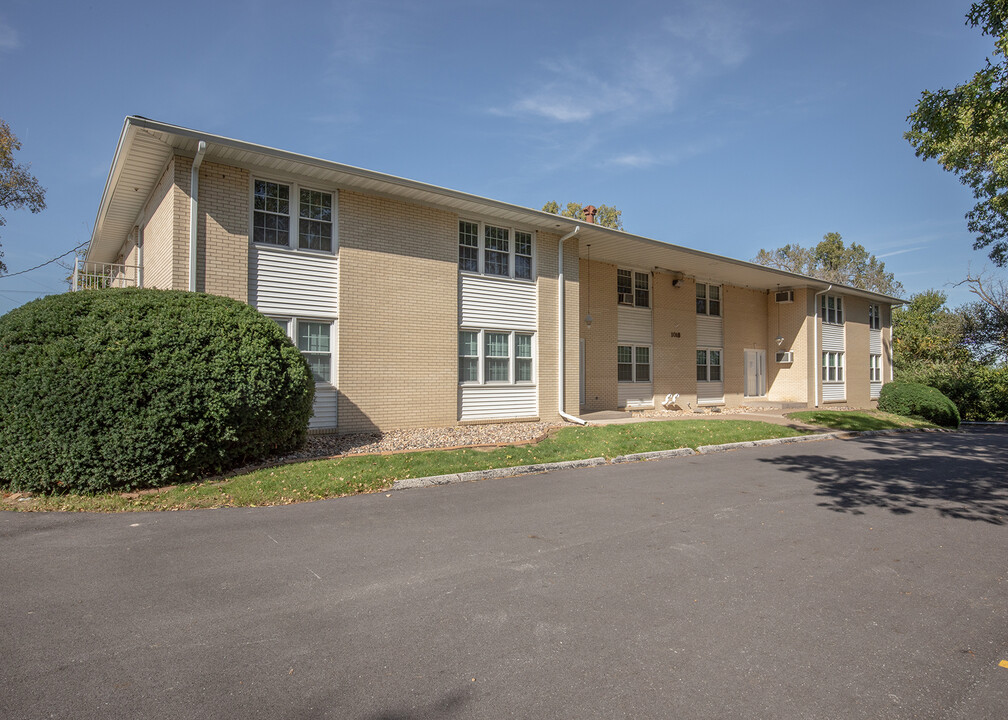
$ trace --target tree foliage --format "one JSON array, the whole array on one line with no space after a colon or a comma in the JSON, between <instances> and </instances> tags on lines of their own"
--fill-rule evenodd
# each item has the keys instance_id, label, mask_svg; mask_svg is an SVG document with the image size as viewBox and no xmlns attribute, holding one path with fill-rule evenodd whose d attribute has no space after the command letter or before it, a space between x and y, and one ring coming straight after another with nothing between
<instances>
[{"instance_id":1,"label":"tree foliage","mask_svg":"<svg viewBox=\"0 0 1008 720\"><path fill-rule=\"evenodd\" d=\"M21 143L4 120L0 118L0 209L10 209L15 210L27 207L33 213L37 213L45 208L45 191L34 176L29 173L30 165L17 164L14 160L14 152L21 150ZM0 274L6 272L6 267L2 260L3 255L0 251ZM0 213L0 227L7 223L4 216Z\"/></svg>"},{"instance_id":2,"label":"tree foliage","mask_svg":"<svg viewBox=\"0 0 1008 720\"><path fill-rule=\"evenodd\" d=\"M1003 266L1008 262L1008 66L1005 59L1008 46L1008 0L982 0L973 4L966 17L967 26L980 28L983 35L989 36L994 40L993 60L987 58L985 67L978 71L970 81L951 90L923 91L915 109L907 118L911 128L904 135L922 160L935 159L947 170L958 176L962 183L971 188L977 203L966 216L969 231L975 235L974 249L989 248L989 256L996 265Z\"/></svg>"},{"instance_id":3,"label":"tree foliage","mask_svg":"<svg viewBox=\"0 0 1008 720\"><path fill-rule=\"evenodd\" d=\"M624 230L621 217L622 212L613 206L601 205L596 209L595 224L617 230ZM543 206L542 211L576 219L585 220L584 206L570 201L561 209L560 204L555 201L549 201Z\"/></svg>"},{"instance_id":4,"label":"tree foliage","mask_svg":"<svg viewBox=\"0 0 1008 720\"><path fill-rule=\"evenodd\" d=\"M758 264L820 279L828 282L847 285L896 297L903 292L903 287L885 267L885 263L856 242L846 246L840 233L831 232L824 235L822 241L814 246L806 248L796 244L788 244L780 248L769 250L761 249L753 261Z\"/></svg>"}]
</instances>

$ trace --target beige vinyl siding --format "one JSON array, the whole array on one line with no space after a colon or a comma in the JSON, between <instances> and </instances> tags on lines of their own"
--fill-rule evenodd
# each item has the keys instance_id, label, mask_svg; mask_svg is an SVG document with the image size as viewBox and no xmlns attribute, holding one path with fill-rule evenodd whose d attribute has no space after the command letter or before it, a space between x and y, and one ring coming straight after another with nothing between
<instances>
[{"instance_id":1,"label":"beige vinyl siding","mask_svg":"<svg viewBox=\"0 0 1008 720\"><path fill-rule=\"evenodd\" d=\"M250 252L249 294L251 304L265 314L289 316L334 318L338 315L338 257L334 255L325 255L254 245Z\"/></svg>"},{"instance_id":2,"label":"beige vinyl siding","mask_svg":"<svg viewBox=\"0 0 1008 720\"><path fill-rule=\"evenodd\" d=\"M461 278L460 297L460 326L464 328L487 328L532 331L536 330L537 320L537 289L534 283L518 281L508 279L462 274Z\"/></svg>"},{"instance_id":3,"label":"beige vinyl siding","mask_svg":"<svg viewBox=\"0 0 1008 720\"><path fill-rule=\"evenodd\" d=\"M882 339L882 329L869 329L869 354L880 356L880 360L884 367L884 362L882 359L882 350L883 346ZM882 381L874 381L870 383L870 399L876 399L879 397L882 385ZM882 375L884 378L884 368Z\"/></svg>"},{"instance_id":4,"label":"beige vinyl siding","mask_svg":"<svg viewBox=\"0 0 1008 720\"><path fill-rule=\"evenodd\" d=\"M652 345L652 311L647 308L642 308L619 306L618 311L618 326L617 335L619 344Z\"/></svg>"},{"instance_id":5,"label":"beige vinyl siding","mask_svg":"<svg viewBox=\"0 0 1008 720\"><path fill-rule=\"evenodd\" d=\"M822 384L822 402L842 402L846 400L846 388L847 368L850 360L844 355L844 382L834 382L822 381L822 352L830 351L845 352L845 325L822 323L822 345L816 371L820 373L819 377Z\"/></svg>"},{"instance_id":6,"label":"beige vinyl siding","mask_svg":"<svg viewBox=\"0 0 1008 720\"><path fill-rule=\"evenodd\" d=\"M618 407L624 407L628 408L639 407L653 407L654 403L653 388L651 382L622 382L618 384Z\"/></svg>"},{"instance_id":7,"label":"beige vinyl siding","mask_svg":"<svg viewBox=\"0 0 1008 720\"><path fill-rule=\"evenodd\" d=\"M536 385L469 385L460 387L460 420L465 421L493 419L531 418L538 416L537 399L538 395Z\"/></svg>"},{"instance_id":8,"label":"beige vinyl siding","mask_svg":"<svg viewBox=\"0 0 1008 720\"><path fill-rule=\"evenodd\" d=\"M724 344L723 335L723 322L721 317L714 317L703 315L697 315L697 348L703 348L707 347L714 348L723 348Z\"/></svg>"}]
</instances>

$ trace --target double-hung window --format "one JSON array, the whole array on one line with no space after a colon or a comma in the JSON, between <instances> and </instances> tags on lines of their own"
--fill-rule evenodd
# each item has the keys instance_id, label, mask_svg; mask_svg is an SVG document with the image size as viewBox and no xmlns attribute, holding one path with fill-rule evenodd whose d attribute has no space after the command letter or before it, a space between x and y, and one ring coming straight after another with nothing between
<instances>
[{"instance_id":1,"label":"double-hung window","mask_svg":"<svg viewBox=\"0 0 1008 720\"><path fill-rule=\"evenodd\" d=\"M877 330L881 328L881 319L880 306L876 304L869 304L869 328Z\"/></svg>"},{"instance_id":2,"label":"double-hung window","mask_svg":"<svg viewBox=\"0 0 1008 720\"><path fill-rule=\"evenodd\" d=\"M308 362L315 382L333 383L333 350L332 335L333 325L332 321L297 318L274 318L272 318L295 343L298 349Z\"/></svg>"},{"instance_id":3,"label":"double-hung window","mask_svg":"<svg viewBox=\"0 0 1008 720\"><path fill-rule=\"evenodd\" d=\"M721 349L698 349L696 353L697 382L720 382L722 378Z\"/></svg>"},{"instance_id":4,"label":"double-hung window","mask_svg":"<svg viewBox=\"0 0 1008 720\"><path fill-rule=\"evenodd\" d=\"M617 345L617 376L618 382L651 382L651 369L650 346Z\"/></svg>"},{"instance_id":5,"label":"double-hung window","mask_svg":"<svg viewBox=\"0 0 1008 720\"><path fill-rule=\"evenodd\" d=\"M882 378L881 355L877 354L870 354L869 359L870 382L881 382Z\"/></svg>"},{"instance_id":6,"label":"double-hung window","mask_svg":"<svg viewBox=\"0 0 1008 720\"><path fill-rule=\"evenodd\" d=\"M696 285L696 306L697 314L719 317L721 314L721 286L717 285L697 282Z\"/></svg>"},{"instance_id":7,"label":"double-hung window","mask_svg":"<svg viewBox=\"0 0 1008 720\"><path fill-rule=\"evenodd\" d=\"M459 382L463 384L532 384L534 380L533 357L533 334L514 331L464 329L459 332L458 356L459 360Z\"/></svg>"},{"instance_id":8,"label":"double-hung window","mask_svg":"<svg viewBox=\"0 0 1008 720\"><path fill-rule=\"evenodd\" d=\"M459 269L465 272L527 280L532 280L534 276L534 233L492 224L466 220L459 220Z\"/></svg>"},{"instance_id":9,"label":"double-hung window","mask_svg":"<svg viewBox=\"0 0 1008 720\"><path fill-rule=\"evenodd\" d=\"M334 252L334 197L332 193L304 188L295 185L256 179L253 184L253 204L252 239L255 243L325 252ZM291 200L296 197L296 203Z\"/></svg>"},{"instance_id":10,"label":"double-hung window","mask_svg":"<svg viewBox=\"0 0 1008 720\"><path fill-rule=\"evenodd\" d=\"M645 308L650 307L650 273L633 271L625 269L617 269L617 298L618 304Z\"/></svg>"},{"instance_id":11,"label":"double-hung window","mask_svg":"<svg viewBox=\"0 0 1008 720\"><path fill-rule=\"evenodd\" d=\"M822 381L840 383L844 381L844 352L827 351L822 353Z\"/></svg>"},{"instance_id":12,"label":"double-hung window","mask_svg":"<svg viewBox=\"0 0 1008 720\"><path fill-rule=\"evenodd\" d=\"M821 300L822 320L824 323L841 325L844 323L843 312L843 298L838 296L828 295L822 295Z\"/></svg>"}]
</instances>

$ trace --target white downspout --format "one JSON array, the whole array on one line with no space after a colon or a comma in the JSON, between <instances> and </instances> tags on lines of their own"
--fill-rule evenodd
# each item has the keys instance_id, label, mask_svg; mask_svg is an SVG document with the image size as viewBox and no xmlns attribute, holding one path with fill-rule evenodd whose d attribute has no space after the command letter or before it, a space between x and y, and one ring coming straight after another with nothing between
<instances>
[{"instance_id":1,"label":"white downspout","mask_svg":"<svg viewBox=\"0 0 1008 720\"><path fill-rule=\"evenodd\" d=\"M564 411L565 403L565 292L563 246L565 241L575 236L580 231L580 226L576 226L572 231L561 238L558 243L558 383L558 407L559 415L566 420L581 425L588 424L585 420L568 414Z\"/></svg>"},{"instance_id":2,"label":"white downspout","mask_svg":"<svg viewBox=\"0 0 1008 720\"><path fill-rule=\"evenodd\" d=\"M819 319L818 312L819 305L818 300L819 296L829 292L832 288L832 283L824 290L814 294L814 349L813 362L814 374L815 402L814 406L818 409L820 402L819 400L820 394L819 388L821 383L820 377L821 367L818 361L820 361L818 330Z\"/></svg>"},{"instance_id":3,"label":"white downspout","mask_svg":"<svg viewBox=\"0 0 1008 720\"><path fill-rule=\"evenodd\" d=\"M198 183L199 169L207 147L206 142L201 140L198 144L197 152L193 160L191 173L190 190L191 197L190 202L189 264L189 291L196 292L197 239L198 191Z\"/></svg>"}]
</instances>

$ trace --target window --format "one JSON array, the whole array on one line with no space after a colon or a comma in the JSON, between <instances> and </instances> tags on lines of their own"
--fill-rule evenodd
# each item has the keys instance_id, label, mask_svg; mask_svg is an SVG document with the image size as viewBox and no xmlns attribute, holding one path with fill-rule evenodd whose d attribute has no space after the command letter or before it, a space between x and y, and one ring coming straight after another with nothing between
<instances>
[{"instance_id":1,"label":"window","mask_svg":"<svg viewBox=\"0 0 1008 720\"><path fill-rule=\"evenodd\" d=\"M618 345L617 350L617 376L618 382L651 382L650 346Z\"/></svg>"},{"instance_id":2,"label":"window","mask_svg":"<svg viewBox=\"0 0 1008 720\"><path fill-rule=\"evenodd\" d=\"M842 325L844 321L843 316L843 300L841 297L829 295L823 295L821 301L822 319L824 323Z\"/></svg>"},{"instance_id":3,"label":"window","mask_svg":"<svg viewBox=\"0 0 1008 720\"><path fill-rule=\"evenodd\" d=\"M822 352L822 382L843 382L844 378L844 352Z\"/></svg>"},{"instance_id":4,"label":"window","mask_svg":"<svg viewBox=\"0 0 1008 720\"><path fill-rule=\"evenodd\" d=\"M722 378L721 353L721 349L697 349L697 382L720 382Z\"/></svg>"},{"instance_id":5,"label":"window","mask_svg":"<svg viewBox=\"0 0 1008 720\"><path fill-rule=\"evenodd\" d=\"M334 198L332 193L302 188L292 185L256 179L253 184L253 204L252 241L258 243L326 252L332 252L334 248ZM298 199L297 224L291 225L291 197L293 193ZM292 236L296 234L296 244Z\"/></svg>"},{"instance_id":6,"label":"window","mask_svg":"<svg viewBox=\"0 0 1008 720\"><path fill-rule=\"evenodd\" d=\"M534 233L468 220L459 220L459 267L460 271L527 280L534 279Z\"/></svg>"},{"instance_id":7,"label":"window","mask_svg":"<svg viewBox=\"0 0 1008 720\"><path fill-rule=\"evenodd\" d=\"M331 360L330 337L331 323L298 320L297 325L297 344L298 348L307 360L316 382L331 382Z\"/></svg>"},{"instance_id":8,"label":"window","mask_svg":"<svg viewBox=\"0 0 1008 720\"><path fill-rule=\"evenodd\" d=\"M880 306L875 304L869 304L869 329L881 329L881 319Z\"/></svg>"},{"instance_id":9,"label":"window","mask_svg":"<svg viewBox=\"0 0 1008 720\"><path fill-rule=\"evenodd\" d=\"M637 272L625 269L617 269L617 299L619 304L640 307L650 307L649 289L650 279L649 273L643 272Z\"/></svg>"},{"instance_id":10,"label":"window","mask_svg":"<svg viewBox=\"0 0 1008 720\"><path fill-rule=\"evenodd\" d=\"M464 329L459 331L459 382L465 384L530 384L534 382L533 354L533 333Z\"/></svg>"},{"instance_id":11,"label":"window","mask_svg":"<svg viewBox=\"0 0 1008 720\"><path fill-rule=\"evenodd\" d=\"M702 283L696 283L696 302L697 314L716 316L721 316L721 286L717 285Z\"/></svg>"},{"instance_id":12,"label":"window","mask_svg":"<svg viewBox=\"0 0 1008 720\"><path fill-rule=\"evenodd\" d=\"M459 336L459 382L479 382L479 353L478 332L472 331L460 331Z\"/></svg>"},{"instance_id":13,"label":"window","mask_svg":"<svg viewBox=\"0 0 1008 720\"><path fill-rule=\"evenodd\" d=\"M877 354L871 354L870 357L869 369L870 375L870 382L882 382L881 355Z\"/></svg>"}]
</instances>

